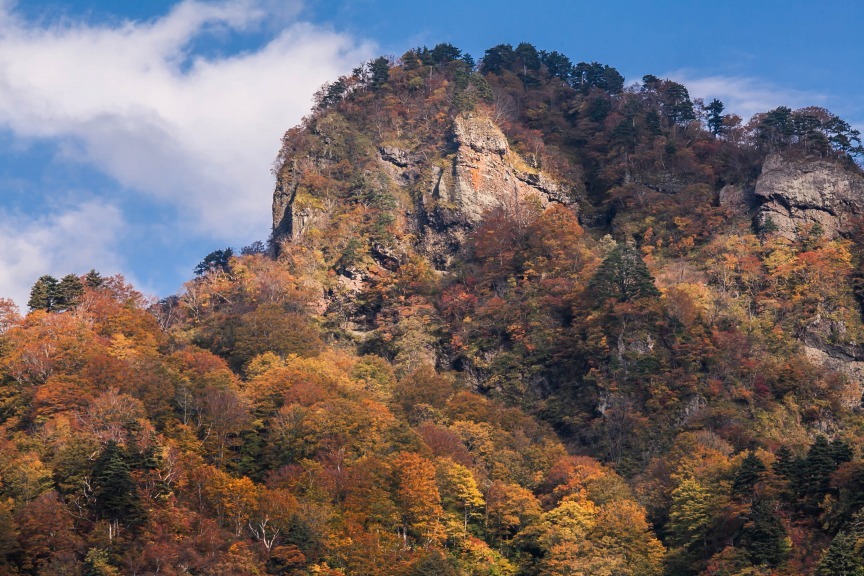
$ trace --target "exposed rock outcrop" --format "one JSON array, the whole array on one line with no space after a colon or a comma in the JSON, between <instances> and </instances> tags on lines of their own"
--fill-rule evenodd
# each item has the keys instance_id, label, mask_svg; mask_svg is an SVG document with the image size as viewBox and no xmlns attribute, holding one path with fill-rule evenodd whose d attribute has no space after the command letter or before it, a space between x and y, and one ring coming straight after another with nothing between
<instances>
[{"instance_id":1,"label":"exposed rock outcrop","mask_svg":"<svg viewBox=\"0 0 864 576\"><path fill-rule=\"evenodd\" d=\"M848 408L861 408L864 394L864 345L854 342L844 342L845 328L842 323L816 321L808 327L802 337L806 357L813 363L844 375L848 378L849 383L844 392L843 399Z\"/></svg>"},{"instance_id":2,"label":"exposed rock outcrop","mask_svg":"<svg viewBox=\"0 0 864 576\"><path fill-rule=\"evenodd\" d=\"M575 203L570 190L545 174L532 168L510 149L507 138L488 116L477 114L459 115L454 121L453 134L455 153L448 157L432 161L406 150L390 146L380 146L378 153L385 170L397 184L418 190L416 220L422 250L442 269L447 268L451 256L462 243L468 230L480 222L486 213L497 208L511 208L527 202L535 202L543 208L554 202L569 204Z\"/></svg>"},{"instance_id":3,"label":"exposed rock outcrop","mask_svg":"<svg viewBox=\"0 0 864 576\"><path fill-rule=\"evenodd\" d=\"M827 237L832 238L848 232L853 217L864 214L864 177L843 167L837 163L823 160L787 160L778 155L767 157L755 187L755 194L765 200L759 212L760 225L776 228L776 232L789 239L796 239L803 230L818 224Z\"/></svg>"},{"instance_id":4,"label":"exposed rock outcrop","mask_svg":"<svg viewBox=\"0 0 864 576\"><path fill-rule=\"evenodd\" d=\"M273 238L292 238L294 230L294 221L293 206L300 180L295 160L291 166L284 167L278 175L272 205Z\"/></svg>"},{"instance_id":5,"label":"exposed rock outcrop","mask_svg":"<svg viewBox=\"0 0 864 576\"><path fill-rule=\"evenodd\" d=\"M743 213L747 212L753 200L752 190L749 190L740 184L728 184L722 187L718 194L718 199L720 206L733 210L737 210Z\"/></svg>"},{"instance_id":6,"label":"exposed rock outcrop","mask_svg":"<svg viewBox=\"0 0 864 576\"><path fill-rule=\"evenodd\" d=\"M496 208L511 206L533 199L545 207L550 201L567 202L566 193L558 184L542 174L520 170L517 166L521 160L510 149L506 138L499 128L488 117L477 115L462 115L455 119L454 134L458 147L452 170L452 183L449 189L438 192L439 198L448 204L442 207L455 213L456 219L470 225L480 222L485 212Z\"/></svg>"},{"instance_id":7,"label":"exposed rock outcrop","mask_svg":"<svg viewBox=\"0 0 864 576\"><path fill-rule=\"evenodd\" d=\"M454 120L452 135L456 152L443 157L429 157L425 154L393 145L378 145L377 154L382 169L396 185L410 191L416 200L415 212L408 216L421 248L441 268L446 268L450 257L463 242L467 231L480 222L488 211L498 208L511 208L526 202L535 202L543 208L551 202L574 204L570 190L552 178L531 166L510 149L507 138L488 116L477 114L459 115ZM302 235L305 228L315 223L314 209L304 210L296 205L297 192L302 183L302 171L295 160L284 164L278 173L273 202L273 238L295 238ZM301 162L326 165L330 160L306 157Z\"/></svg>"}]
</instances>

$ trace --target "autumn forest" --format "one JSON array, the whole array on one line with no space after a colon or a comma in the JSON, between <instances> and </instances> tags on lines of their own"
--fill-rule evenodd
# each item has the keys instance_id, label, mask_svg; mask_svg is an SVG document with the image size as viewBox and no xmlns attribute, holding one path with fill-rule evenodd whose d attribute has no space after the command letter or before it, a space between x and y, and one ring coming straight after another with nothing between
<instances>
[{"instance_id":1,"label":"autumn forest","mask_svg":"<svg viewBox=\"0 0 864 576\"><path fill-rule=\"evenodd\" d=\"M858 163L864 152L858 131L825 108L779 108L742 120L718 101L693 100L683 84L649 75L633 82L606 64L581 62L526 44L492 46L478 61L448 43L372 60L316 92L313 112L285 134L274 168L273 230L269 240L205 255L179 295L148 298L121 277L90 273L37 280L24 316L11 300L0 300L0 573L21 575L702 576L864 576L864 175Z\"/></svg>"}]
</instances>

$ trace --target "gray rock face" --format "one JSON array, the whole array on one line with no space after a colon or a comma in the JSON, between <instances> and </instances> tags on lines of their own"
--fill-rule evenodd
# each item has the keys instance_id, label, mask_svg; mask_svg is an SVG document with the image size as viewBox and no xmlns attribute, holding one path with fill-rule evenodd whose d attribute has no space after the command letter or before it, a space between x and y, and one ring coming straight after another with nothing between
<instances>
[{"instance_id":1,"label":"gray rock face","mask_svg":"<svg viewBox=\"0 0 864 576\"><path fill-rule=\"evenodd\" d=\"M719 192L719 202L720 206L732 209L736 209L744 212L747 208L747 195L745 189L742 185L730 184L726 184Z\"/></svg>"},{"instance_id":2,"label":"gray rock face","mask_svg":"<svg viewBox=\"0 0 864 576\"><path fill-rule=\"evenodd\" d=\"M848 383L842 394L843 402L851 409L860 408L864 402L864 344L843 340L846 333L845 326L841 323L816 320L807 329L802 336L805 355L811 362L845 375L848 379Z\"/></svg>"},{"instance_id":3,"label":"gray rock face","mask_svg":"<svg viewBox=\"0 0 864 576\"><path fill-rule=\"evenodd\" d=\"M293 204L299 184L299 177L295 161L291 167L287 167L281 171L277 178L272 205L273 225L273 238L292 238L294 226Z\"/></svg>"},{"instance_id":4,"label":"gray rock face","mask_svg":"<svg viewBox=\"0 0 864 576\"><path fill-rule=\"evenodd\" d=\"M381 159L394 165L401 168L405 168L412 164L414 160L409 152L403 149L389 146L383 146L379 148L379 152Z\"/></svg>"},{"instance_id":5,"label":"gray rock face","mask_svg":"<svg viewBox=\"0 0 864 576\"><path fill-rule=\"evenodd\" d=\"M770 219L780 235L794 240L806 229L818 223L827 237L832 238L848 232L852 218L864 214L864 178L860 175L845 169L837 163L821 160L787 161L777 155L767 157L755 187L755 194L766 200L759 212L760 224L765 225Z\"/></svg>"}]
</instances>

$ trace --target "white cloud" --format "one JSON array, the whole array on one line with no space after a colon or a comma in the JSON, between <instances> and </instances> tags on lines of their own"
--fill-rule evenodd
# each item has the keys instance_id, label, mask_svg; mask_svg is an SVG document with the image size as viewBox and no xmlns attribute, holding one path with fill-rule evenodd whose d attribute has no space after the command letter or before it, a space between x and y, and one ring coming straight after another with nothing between
<instances>
[{"instance_id":1,"label":"white cloud","mask_svg":"<svg viewBox=\"0 0 864 576\"><path fill-rule=\"evenodd\" d=\"M71 209L41 216L33 219L20 215L0 212L0 279L0 296L13 298L24 310L29 294L30 288L37 278L45 273L59 278L69 273L82 274L94 267L108 274L120 272L122 261L115 249L119 235L125 226L122 215L116 206L95 201L90 201Z\"/></svg>"},{"instance_id":2,"label":"white cloud","mask_svg":"<svg viewBox=\"0 0 864 576\"><path fill-rule=\"evenodd\" d=\"M726 76L718 75L701 77L689 70L680 70L668 73L666 77L681 83L687 87L692 98L703 98L707 102L716 97L724 103L726 112L737 114L746 122L754 114L771 110L780 106L787 106L793 109L808 106L823 106L828 98L822 94L780 87L756 78L736 76Z\"/></svg>"},{"instance_id":3,"label":"white cloud","mask_svg":"<svg viewBox=\"0 0 864 576\"><path fill-rule=\"evenodd\" d=\"M66 21L41 27L21 20L0 1L0 125L20 138L62 138L67 160L86 162L130 189L177 209L182 219L196 231L228 242L266 236L273 180L269 171L285 130L296 124L311 106L311 94L324 82L332 80L372 55L372 46L331 30L287 19L296 17L300 4L270 0L230 0L214 2L187 0L176 5L166 16L150 21L101 24ZM268 43L252 51L226 56L201 57L190 52L193 41L227 32L254 32L273 25L274 20L285 25Z\"/></svg>"}]
</instances>

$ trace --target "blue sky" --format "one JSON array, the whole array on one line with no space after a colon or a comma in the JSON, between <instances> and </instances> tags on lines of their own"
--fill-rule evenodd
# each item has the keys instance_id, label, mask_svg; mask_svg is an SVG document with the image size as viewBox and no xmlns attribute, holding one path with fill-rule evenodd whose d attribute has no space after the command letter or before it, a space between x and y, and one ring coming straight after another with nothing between
<instances>
[{"instance_id":1,"label":"blue sky","mask_svg":"<svg viewBox=\"0 0 864 576\"><path fill-rule=\"evenodd\" d=\"M230 245L237 248L268 235L273 162L282 134L308 112L312 93L323 83L380 54L399 55L411 47L449 41L478 58L493 44L527 41L542 49L562 51L576 61L599 61L617 67L631 83L648 73L685 82L694 97L719 98L742 117L778 106L823 105L861 128L864 123L863 41L864 3L839 0L819 4L797 0L695 3L665 0L589 1L528 1L262 0L179 1L77 0L0 0L0 295L22 302L39 274L83 273L94 267L106 274L122 272L147 293L163 296L178 291L196 263L210 251Z\"/></svg>"}]
</instances>

